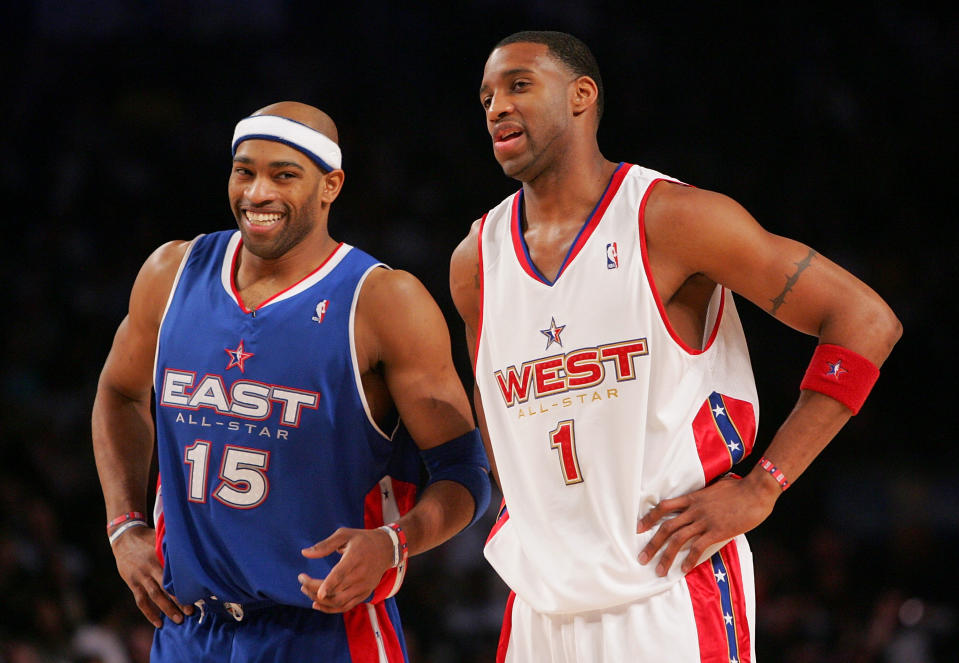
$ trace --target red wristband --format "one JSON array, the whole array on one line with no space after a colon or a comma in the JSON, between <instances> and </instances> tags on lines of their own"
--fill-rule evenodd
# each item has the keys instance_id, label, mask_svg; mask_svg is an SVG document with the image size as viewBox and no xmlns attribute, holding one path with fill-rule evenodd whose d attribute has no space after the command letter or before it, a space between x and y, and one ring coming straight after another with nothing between
<instances>
[{"instance_id":1,"label":"red wristband","mask_svg":"<svg viewBox=\"0 0 959 663\"><path fill-rule=\"evenodd\" d=\"M106 527L108 534L110 529L130 520L135 520L146 521L144 514L137 511L125 513L115 518L107 523Z\"/></svg>"},{"instance_id":2,"label":"red wristband","mask_svg":"<svg viewBox=\"0 0 959 663\"><path fill-rule=\"evenodd\" d=\"M770 461L763 456L759 459L758 463L760 467L770 473L779 484L782 491L784 491L789 487L790 483L782 472Z\"/></svg>"},{"instance_id":3,"label":"red wristband","mask_svg":"<svg viewBox=\"0 0 959 663\"><path fill-rule=\"evenodd\" d=\"M816 391L831 397L848 407L854 415L858 413L879 376L879 369L868 359L844 347L831 344L822 344L817 347L801 384L801 389Z\"/></svg>"}]
</instances>

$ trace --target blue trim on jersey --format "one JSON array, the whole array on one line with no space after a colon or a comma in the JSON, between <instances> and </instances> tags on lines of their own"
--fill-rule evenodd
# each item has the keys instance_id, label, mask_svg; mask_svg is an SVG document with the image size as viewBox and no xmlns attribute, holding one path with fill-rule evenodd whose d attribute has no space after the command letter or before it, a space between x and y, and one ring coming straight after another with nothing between
<instances>
[{"instance_id":1,"label":"blue trim on jersey","mask_svg":"<svg viewBox=\"0 0 959 663\"><path fill-rule=\"evenodd\" d=\"M713 420L722 437L731 458L731 465L737 464L745 455L746 450L741 436L733 423L728 409L722 395L714 391L708 397ZM717 414L717 408L721 408L723 413Z\"/></svg>"},{"instance_id":2,"label":"blue trim on jersey","mask_svg":"<svg viewBox=\"0 0 959 663\"><path fill-rule=\"evenodd\" d=\"M552 281L546 278L531 259L529 251L521 225L524 203L524 192L522 188L518 193L519 199L514 219L526 262L541 281L548 286L553 286L568 266L573 252L580 238L589 226L599 207L605 198L612 184L615 180L616 173L623 167L625 162L620 162L593 208L572 242L556 276Z\"/></svg>"},{"instance_id":3,"label":"blue trim on jersey","mask_svg":"<svg viewBox=\"0 0 959 663\"><path fill-rule=\"evenodd\" d=\"M716 584L719 591L722 614L727 640L730 661L740 661L739 654L735 615L733 608L728 571L721 553L717 552L710 559Z\"/></svg>"}]
</instances>

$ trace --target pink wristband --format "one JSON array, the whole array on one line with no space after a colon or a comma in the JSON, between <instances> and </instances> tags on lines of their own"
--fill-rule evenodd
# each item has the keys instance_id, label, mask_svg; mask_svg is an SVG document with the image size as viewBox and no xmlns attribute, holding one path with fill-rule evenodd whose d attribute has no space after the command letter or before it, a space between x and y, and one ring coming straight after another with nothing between
<instances>
[{"instance_id":1,"label":"pink wristband","mask_svg":"<svg viewBox=\"0 0 959 663\"><path fill-rule=\"evenodd\" d=\"M801 384L801 389L816 391L831 397L848 407L854 415L858 413L879 376L879 369L868 359L844 347L831 344L820 344L816 349Z\"/></svg>"},{"instance_id":2,"label":"pink wristband","mask_svg":"<svg viewBox=\"0 0 959 663\"><path fill-rule=\"evenodd\" d=\"M143 513L136 511L125 513L115 518L107 523L106 527L108 534L110 529L130 520L136 520L145 521L146 519Z\"/></svg>"},{"instance_id":3,"label":"pink wristband","mask_svg":"<svg viewBox=\"0 0 959 663\"><path fill-rule=\"evenodd\" d=\"M764 456L759 459L758 463L760 467L770 473L779 484L782 491L784 491L789 487L790 483L782 472L770 461Z\"/></svg>"}]
</instances>

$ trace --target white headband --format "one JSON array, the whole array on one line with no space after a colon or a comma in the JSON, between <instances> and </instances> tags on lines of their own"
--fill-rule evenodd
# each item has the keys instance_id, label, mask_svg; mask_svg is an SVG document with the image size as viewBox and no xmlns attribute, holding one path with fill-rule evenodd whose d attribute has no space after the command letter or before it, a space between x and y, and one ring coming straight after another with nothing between
<instances>
[{"instance_id":1,"label":"white headband","mask_svg":"<svg viewBox=\"0 0 959 663\"><path fill-rule=\"evenodd\" d=\"M272 115L255 115L243 119L237 123L232 142L232 154L235 156L238 145L245 140L258 139L269 140L282 143L302 152L321 168L327 172L341 168L342 156L340 148L334 141L321 133L303 124L284 117Z\"/></svg>"}]
</instances>

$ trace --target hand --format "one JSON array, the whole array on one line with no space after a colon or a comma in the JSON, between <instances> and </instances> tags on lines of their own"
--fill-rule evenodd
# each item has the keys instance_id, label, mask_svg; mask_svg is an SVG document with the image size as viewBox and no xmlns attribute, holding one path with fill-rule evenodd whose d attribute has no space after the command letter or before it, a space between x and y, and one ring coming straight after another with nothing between
<instances>
[{"instance_id":1,"label":"hand","mask_svg":"<svg viewBox=\"0 0 959 663\"><path fill-rule=\"evenodd\" d=\"M312 608L329 613L340 613L348 611L369 597L393 561L392 539L386 532L376 529L359 529L339 528L329 538L301 551L305 558L321 558L338 551L343 556L323 580L312 578L305 573L298 576L302 592L313 601Z\"/></svg>"},{"instance_id":2,"label":"hand","mask_svg":"<svg viewBox=\"0 0 959 663\"><path fill-rule=\"evenodd\" d=\"M676 513L675 517L665 521L639 555L640 564L647 564L665 544L665 549L655 571L660 576L666 576L678 552L688 543L689 552L681 567L684 574L692 569L709 546L728 540L759 525L771 512L779 491L778 485L773 492L754 477L743 479L727 476L704 488L680 497L663 500L638 521L636 532L640 534L651 529L668 514Z\"/></svg>"},{"instance_id":3,"label":"hand","mask_svg":"<svg viewBox=\"0 0 959 663\"><path fill-rule=\"evenodd\" d=\"M112 545L119 573L132 592L138 607L145 617L158 629L162 626L162 613L177 624L183 621L183 615L192 615L194 610L192 605L181 606L175 598L163 589L163 570L157 558L155 548L155 530L147 527L136 527L129 530L118 538Z\"/></svg>"}]
</instances>

